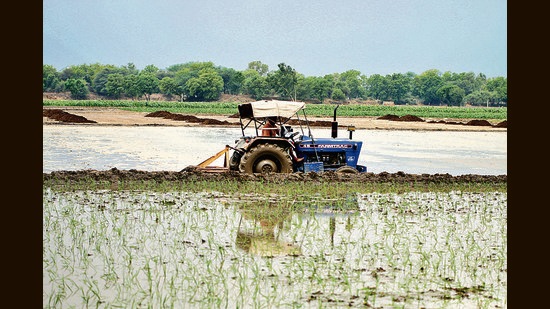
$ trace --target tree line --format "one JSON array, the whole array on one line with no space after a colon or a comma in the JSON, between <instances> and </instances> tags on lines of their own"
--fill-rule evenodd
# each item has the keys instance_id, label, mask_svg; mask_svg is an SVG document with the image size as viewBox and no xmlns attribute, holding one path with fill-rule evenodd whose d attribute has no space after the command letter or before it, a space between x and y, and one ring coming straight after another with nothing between
<instances>
[{"instance_id":1,"label":"tree line","mask_svg":"<svg viewBox=\"0 0 550 309\"><path fill-rule=\"evenodd\" d=\"M73 99L86 99L91 92L111 100L125 98L150 100L152 94L162 94L171 99L182 101L216 101L222 93L248 95L258 100L269 97L321 103L328 99L339 101L358 99L365 100L392 101L396 104L413 104L462 106L466 104L484 106L507 106L507 78L503 77L488 78L482 73L465 72L459 73L443 72L433 69L417 74L412 72L383 75L377 74L366 76L356 69L322 76L304 76L285 63L280 63L276 70L269 70L268 65L258 61L248 63L248 68L242 71L215 65L211 62L191 62L172 65L163 70L151 64L139 71L132 62L122 66L95 64L72 65L59 72L53 65L43 64L43 92L69 92Z\"/></svg>"}]
</instances>

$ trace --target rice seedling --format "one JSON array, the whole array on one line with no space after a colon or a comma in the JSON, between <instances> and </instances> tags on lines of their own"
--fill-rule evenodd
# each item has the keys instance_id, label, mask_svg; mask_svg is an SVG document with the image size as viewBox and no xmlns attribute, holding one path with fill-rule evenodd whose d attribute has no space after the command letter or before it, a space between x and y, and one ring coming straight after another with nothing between
<instances>
[{"instance_id":1,"label":"rice seedling","mask_svg":"<svg viewBox=\"0 0 550 309\"><path fill-rule=\"evenodd\" d=\"M115 190L56 191L45 187L43 193L43 303L46 308L71 307L179 307L298 307L307 308L357 306L390 307L471 307L482 308L507 307L506 277L507 265L506 193L497 191L477 192L458 191L393 193L348 191L346 196L327 187L319 195L308 195L298 190L290 195L278 193L225 193L221 191L185 191Z\"/></svg>"}]
</instances>

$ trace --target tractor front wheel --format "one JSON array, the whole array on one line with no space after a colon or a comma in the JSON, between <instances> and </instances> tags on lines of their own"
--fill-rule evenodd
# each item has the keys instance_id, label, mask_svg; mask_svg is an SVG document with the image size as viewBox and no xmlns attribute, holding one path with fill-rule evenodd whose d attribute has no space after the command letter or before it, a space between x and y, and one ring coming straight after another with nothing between
<instances>
[{"instance_id":1,"label":"tractor front wheel","mask_svg":"<svg viewBox=\"0 0 550 309\"><path fill-rule=\"evenodd\" d=\"M284 149L274 144L261 144L252 148L248 152L244 154L240 161L239 170L242 172L250 174L257 173L291 173L293 172L291 156Z\"/></svg>"},{"instance_id":2,"label":"tractor front wheel","mask_svg":"<svg viewBox=\"0 0 550 309\"><path fill-rule=\"evenodd\" d=\"M337 169L336 168L336 173L340 173L357 174L358 172L358 170L357 169L350 166L342 166Z\"/></svg>"}]
</instances>

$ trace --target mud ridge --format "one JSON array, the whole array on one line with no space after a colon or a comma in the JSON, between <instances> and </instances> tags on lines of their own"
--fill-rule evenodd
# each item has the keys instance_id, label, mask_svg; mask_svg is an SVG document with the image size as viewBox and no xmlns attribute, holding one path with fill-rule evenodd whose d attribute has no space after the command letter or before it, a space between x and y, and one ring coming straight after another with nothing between
<instances>
[{"instance_id":1,"label":"mud ridge","mask_svg":"<svg viewBox=\"0 0 550 309\"><path fill-rule=\"evenodd\" d=\"M469 121L465 123L463 122L457 122L441 120L437 121L429 121L426 123L434 123L456 125L482 126L487 126L503 128L507 128L507 120L502 121L494 125L486 120L481 120L475 119ZM398 121L426 122L425 120L419 117L412 115L405 115L400 117L392 114L388 114L383 116L376 118L381 120Z\"/></svg>"},{"instance_id":2,"label":"mud ridge","mask_svg":"<svg viewBox=\"0 0 550 309\"><path fill-rule=\"evenodd\" d=\"M441 184L476 183L487 183L500 184L507 183L507 175L478 175L470 174L454 176L449 174L408 174L403 172L391 173L386 172L353 174L339 173L329 171L317 173L313 172L305 173L300 172L288 174L275 173L271 174L246 174L232 171L223 173L217 173L197 171L187 167L181 171L141 171L133 169L127 170L120 170L116 168L104 171L94 170L64 171L56 171L49 173L43 173L43 181L49 180L69 182L86 180L103 181L154 181L158 182L169 181L195 181L199 180L220 181L228 180L245 181L265 181L279 183L286 183L290 181L309 182L350 182L373 183L436 183Z\"/></svg>"},{"instance_id":3,"label":"mud ridge","mask_svg":"<svg viewBox=\"0 0 550 309\"><path fill-rule=\"evenodd\" d=\"M96 121L90 120L82 116L72 114L67 112L60 109L44 109L43 107L43 117L47 117L51 119L63 122L74 123L97 123Z\"/></svg>"},{"instance_id":4,"label":"mud ridge","mask_svg":"<svg viewBox=\"0 0 550 309\"><path fill-rule=\"evenodd\" d=\"M195 116L168 112L169 111L155 111L144 116L147 117L158 117L166 119L170 119L178 121L185 121L191 123L198 123L210 125L235 125L235 123L231 123L227 121L222 121L214 119L206 118L199 118ZM309 121L309 126L330 127L332 123L329 121ZM299 125L300 123L298 120L292 119L287 122L288 125ZM227 118L239 118L239 114L233 114Z\"/></svg>"},{"instance_id":5,"label":"mud ridge","mask_svg":"<svg viewBox=\"0 0 550 309\"><path fill-rule=\"evenodd\" d=\"M228 125L233 124L225 120L221 121L216 119L205 118L201 118L191 115L185 115L176 113L172 113L167 111L155 111L144 116L147 117L156 117L178 121L184 121L190 123L198 123L206 125Z\"/></svg>"},{"instance_id":6,"label":"mud ridge","mask_svg":"<svg viewBox=\"0 0 550 309\"><path fill-rule=\"evenodd\" d=\"M184 121L190 123L195 123L205 125L237 125L236 123L232 123L225 120L220 120L209 118L200 118L193 115L188 115L173 113L166 111L155 111L144 116L147 117L155 117L173 120L176 121ZM43 108L43 117L47 117L54 120L67 123L97 123L96 121L87 119L83 116L75 115L59 109L47 109ZM485 120L479 120L475 119L465 123L440 120L438 121L429 121L426 123L435 123L455 125L482 126L488 126L498 128L507 128L507 119L497 124L493 125L489 122ZM412 115L405 115L400 117L396 115L388 114L377 118L377 119L395 121L420 122L425 122L425 120L419 117ZM331 127L332 122L330 121L317 120L319 121L309 121L309 126L320 127ZM288 125L298 125L300 121L292 119L287 122ZM238 114L233 114L227 118L238 118Z\"/></svg>"}]
</instances>

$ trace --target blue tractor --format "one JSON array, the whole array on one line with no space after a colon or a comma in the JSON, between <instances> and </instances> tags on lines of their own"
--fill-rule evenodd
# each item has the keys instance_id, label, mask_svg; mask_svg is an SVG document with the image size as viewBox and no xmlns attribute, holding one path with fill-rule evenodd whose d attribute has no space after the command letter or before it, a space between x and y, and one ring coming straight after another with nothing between
<instances>
[{"instance_id":1,"label":"blue tractor","mask_svg":"<svg viewBox=\"0 0 550 309\"><path fill-rule=\"evenodd\" d=\"M312 135L309 122L306 116L304 102L268 100L239 104L238 109L242 134L233 147L228 146L233 152L229 161L229 169L251 174L256 173L280 173L332 171L344 173L360 173L368 171L366 167L358 164L359 157L363 142L352 140L352 135L355 129L352 125L348 127L349 138L338 138L338 124L336 120L336 112L339 105L335 107L331 130L331 138L317 138Z\"/></svg>"}]
</instances>

